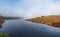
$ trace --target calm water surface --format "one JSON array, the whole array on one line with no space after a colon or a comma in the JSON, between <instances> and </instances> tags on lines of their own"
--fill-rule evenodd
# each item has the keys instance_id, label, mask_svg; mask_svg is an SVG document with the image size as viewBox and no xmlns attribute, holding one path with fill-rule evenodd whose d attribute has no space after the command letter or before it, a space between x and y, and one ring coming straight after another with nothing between
<instances>
[{"instance_id":1,"label":"calm water surface","mask_svg":"<svg viewBox=\"0 0 60 37\"><path fill-rule=\"evenodd\" d=\"M3 28L0 28L0 32L7 33L11 36L9 37L60 37L60 28L52 27L44 24L34 23L26 21L21 19L22 20L6 20L6 21L3 25L2 24Z\"/></svg>"}]
</instances>

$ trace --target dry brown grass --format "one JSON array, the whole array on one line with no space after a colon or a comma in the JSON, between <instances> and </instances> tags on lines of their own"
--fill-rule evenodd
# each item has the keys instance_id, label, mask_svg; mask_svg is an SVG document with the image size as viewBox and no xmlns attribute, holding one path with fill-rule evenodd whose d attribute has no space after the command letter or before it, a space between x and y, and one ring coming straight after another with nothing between
<instances>
[{"instance_id":1,"label":"dry brown grass","mask_svg":"<svg viewBox=\"0 0 60 37\"><path fill-rule=\"evenodd\" d=\"M29 21L39 23L41 23L49 25L53 25L53 23L60 23L60 15L52 15L50 16L43 16L34 18L28 19L25 20Z\"/></svg>"}]
</instances>

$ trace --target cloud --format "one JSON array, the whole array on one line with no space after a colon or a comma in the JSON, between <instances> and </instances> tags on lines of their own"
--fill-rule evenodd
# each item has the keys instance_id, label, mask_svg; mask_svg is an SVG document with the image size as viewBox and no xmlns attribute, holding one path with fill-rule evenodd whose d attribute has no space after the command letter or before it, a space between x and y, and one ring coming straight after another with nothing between
<instances>
[{"instance_id":1,"label":"cloud","mask_svg":"<svg viewBox=\"0 0 60 37\"><path fill-rule=\"evenodd\" d=\"M0 15L7 16L17 16L16 12L16 8L15 5L11 5L13 3L8 1L8 0L7 1L5 0L1 0L0 3ZM9 4L10 2L11 4ZM9 3L8 4L8 2L9 2Z\"/></svg>"},{"instance_id":2,"label":"cloud","mask_svg":"<svg viewBox=\"0 0 60 37\"><path fill-rule=\"evenodd\" d=\"M55 15L60 14L60 4L55 4L57 3L53 2L53 0L23 0L25 5L27 5L27 7L26 16L25 14L26 18L30 18L35 17L42 16L45 15L43 16L48 15Z\"/></svg>"},{"instance_id":3,"label":"cloud","mask_svg":"<svg viewBox=\"0 0 60 37\"><path fill-rule=\"evenodd\" d=\"M56 15L60 14L60 4L55 2L54 0L18 0L17 3L15 0L14 4L16 2L16 5L10 5L13 3L9 4L5 3L7 2L0 2L0 15L13 16L21 16L27 18L29 18L41 16L45 15L43 16L50 15Z\"/></svg>"}]
</instances>

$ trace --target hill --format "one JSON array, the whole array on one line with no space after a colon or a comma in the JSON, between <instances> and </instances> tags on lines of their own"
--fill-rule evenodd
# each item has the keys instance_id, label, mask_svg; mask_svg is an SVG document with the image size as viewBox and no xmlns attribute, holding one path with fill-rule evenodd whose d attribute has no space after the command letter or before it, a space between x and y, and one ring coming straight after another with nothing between
<instances>
[{"instance_id":1,"label":"hill","mask_svg":"<svg viewBox=\"0 0 60 37\"><path fill-rule=\"evenodd\" d=\"M51 26L60 27L60 15L53 15L49 16L43 16L34 18L26 19L28 21L39 23L46 24Z\"/></svg>"}]
</instances>

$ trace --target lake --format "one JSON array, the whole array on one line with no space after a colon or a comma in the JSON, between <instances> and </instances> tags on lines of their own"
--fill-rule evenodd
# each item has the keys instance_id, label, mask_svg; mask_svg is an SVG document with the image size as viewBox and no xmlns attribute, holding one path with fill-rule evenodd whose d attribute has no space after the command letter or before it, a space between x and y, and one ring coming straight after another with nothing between
<instances>
[{"instance_id":1,"label":"lake","mask_svg":"<svg viewBox=\"0 0 60 37\"><path fill-rule=\"evenodd\" d=\"M34 23L26 21L22 19L17 19L19 20L6 20L6 21L2 26L2 28L0 28L0 32L7 33L11 36L9 37L60 37L60 28L49 26L44 24Z\"/></svg>"}]
</instances>

